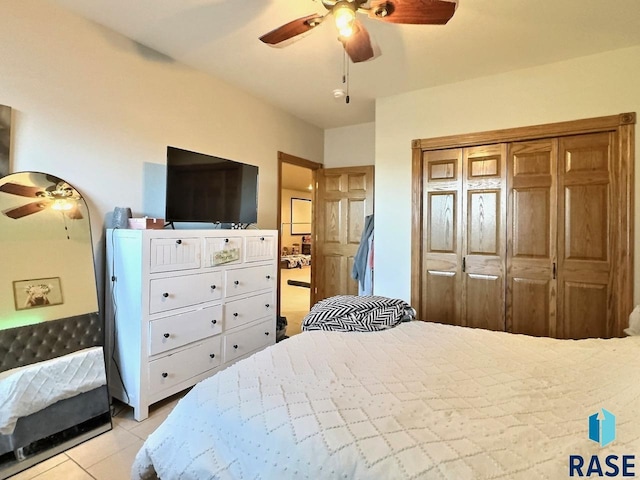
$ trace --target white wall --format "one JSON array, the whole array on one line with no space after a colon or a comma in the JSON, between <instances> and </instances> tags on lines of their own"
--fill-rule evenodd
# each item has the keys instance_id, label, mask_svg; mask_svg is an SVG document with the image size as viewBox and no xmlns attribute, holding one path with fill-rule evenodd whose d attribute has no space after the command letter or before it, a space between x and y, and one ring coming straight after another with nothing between
<instances>
[{"instance_id":1,"label":"white wall","mask_svg":"<svg viewBox=\"0 0 640 480\"><path fill-rule=\"evenodd\" d=\"M317 162L323 161L323 131L219 80L190 68L52 4L36 0L0 1L0 72L0 103L14 108L12 158L13 171L34 170L51 173L68 181L86 197L91 212L97 267L102 268L103 222L116 205L131 207L135 215L164 216L164 181L166 146L172 145L260 166L258 226L262 228L276 228L277 151L281 151Z\"/></svg>"},{"instance_id":2,"label":"white wall","mask_svg":"<svg viewBox=\"0 0 640 480\"><path fill-rule=\"evenodd\" d=\"M325 130L324 149L324 167L331 168L373 165L375 160L375 123L371 122L344 127L329 129Z\"/></svg>"},{"instance_id":3,"label":"white wall","mask_svg":"<svg viewBox=\"0 0 640 480\"><path fill-rule=\"evenodd\" d=\"M379 100L376 105L375 164L375 210L376 214L375 293L410 300L411 219L411 139L418 139L580 119L634 111L640 113L640 89L637 82L640 77L640 46L605 53L439 87L425 89ZM639 193L637 189L639 172L636 176L635 225L640 225ZM635 278L640 279L640 255L635 255ZM635 284L635 303L640 302L640 280ZM636 140L636 171L640 156L640 141Z\"/></svg>"},{"instance_id":4,"label":"white wall","mask_svg":"<svg viewBox=\"0 0 640 480\"><path fill-rule=\"evenodd\" d=\"M291 235L291 227L290 223L291 219L291 198L300 198L312 200L312 192L287 189L282 189L281 197L282 197L281 211L282 227L282 241L281 243L282 247L288 247L290 252L293 244L294 243L302 244L302 235Z\"/></svg>"}]
</instances>

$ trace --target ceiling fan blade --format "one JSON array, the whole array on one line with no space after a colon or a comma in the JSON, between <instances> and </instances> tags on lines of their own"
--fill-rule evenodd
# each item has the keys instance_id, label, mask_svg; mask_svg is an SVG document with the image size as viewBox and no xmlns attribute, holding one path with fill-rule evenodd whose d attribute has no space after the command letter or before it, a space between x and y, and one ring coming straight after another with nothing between
<instances>
[{"instance_id":1,"label":"ceiling fan blade","mask_svg":"<svg viewBox=\"0 0 640 480\"><path fill-rule=\"evenodd\" d=\"M405 24L430 24L441 25L446 24L455 12L457 3L453 1L437 0L377 0L372 2L369 17L383 21L392 23Z\"/></svg>"},{"instance_id":2,"label":"ceiling fan blade","mask_svg":"<svg viewBox=\"0 0 640 480\"><path fill-rule=\"evenodd\" d=\"M44 190L40 187L34 186L30 186L22 185L14 183L6 183L0 186L0 191L2 192L25 197L37 197L39 192Z\"/></svg>"},{"instance_id":3,"label":"ceiling fan blade","mask_svg":"<svg viewBox=\"0 0 640 480\"><path fill-rule=\"evenodd\" d=\"M312 29L320 24L324 18L322 15L317 14L314 14L299 18L281 26L261 36L260 39L263 42L271 45L275 45L289 39L306 32Z\"/></svg>"},{"instance_id":4,"label":"ceiling fan blade","mask_svg":"<svg viewBox=\"0 0 640 480\"><path fill-rule=\"evenodd\" d=\"M16 208L2 212L7 216L14 219L18 219L38 212L46 208L50 202L44 201L39 201L35 202L32 202Z\"/></svg>"},{"instance_id":5,"label":"ceiling fan blade","mask_svg":"<svg viewBox=\"0 0 640 480\"><path fill-rule=\"evenodd\" d=\"M354 63L362 62L370 59L374 57L374 52L370 37L366 29L357 19L354 23L354 30L352 35L348 37L338 37L343 44L345 50Z\"/></svg>"}]
</instances>

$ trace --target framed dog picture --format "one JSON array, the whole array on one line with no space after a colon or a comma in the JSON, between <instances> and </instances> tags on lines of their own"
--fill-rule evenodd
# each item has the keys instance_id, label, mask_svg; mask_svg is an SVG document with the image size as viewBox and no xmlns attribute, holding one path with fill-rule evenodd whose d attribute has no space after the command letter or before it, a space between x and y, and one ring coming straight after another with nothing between
<instances>
[{"instance_id":1,"label":"framed dog picture","mask_svg":"<svg viewBox=\"0 0 640 480\"><path fill-rule=\"evenodd\" d=\"M21 310L63 304L63 298L60 277L52 277L50 278L42 278L38 279L14 281L13 286L14 298L16 310Z\"/></svg>"}]
</instances>

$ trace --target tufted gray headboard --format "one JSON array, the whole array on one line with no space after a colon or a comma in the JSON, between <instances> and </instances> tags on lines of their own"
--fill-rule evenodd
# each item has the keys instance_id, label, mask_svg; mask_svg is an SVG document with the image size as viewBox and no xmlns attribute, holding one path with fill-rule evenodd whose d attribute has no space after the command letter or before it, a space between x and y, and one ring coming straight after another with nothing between
<instances>
[{"instance_id":1,"label":"tufted gray headboard","mask_svg":"<svg viewBox=\"0 0 640 480\"><path fill-rule=\"evenodd\" d=\"M104 344L104 335L101 320L97 312L15 328L0 331L0 372L15 368L58 357L83 349Z\"/></svg>"}]
</instances>

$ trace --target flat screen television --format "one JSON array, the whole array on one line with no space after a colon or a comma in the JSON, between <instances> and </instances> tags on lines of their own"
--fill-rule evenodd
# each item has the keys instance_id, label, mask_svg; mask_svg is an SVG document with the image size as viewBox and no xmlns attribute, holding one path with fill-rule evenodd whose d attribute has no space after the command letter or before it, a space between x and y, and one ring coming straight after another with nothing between
<instances>
[{"instance_id":1,"label":"flat screen television","mask_svg":"<svg viewBox=\"0 0 640 480\"><path fill-rule=\"evenodd\" d=\"M202 222L248 224L257 222L257 201L258 167L239 162L168 146L167 151L166 197L165 218L166 222Z\"/></svg>"}]
</instances>

